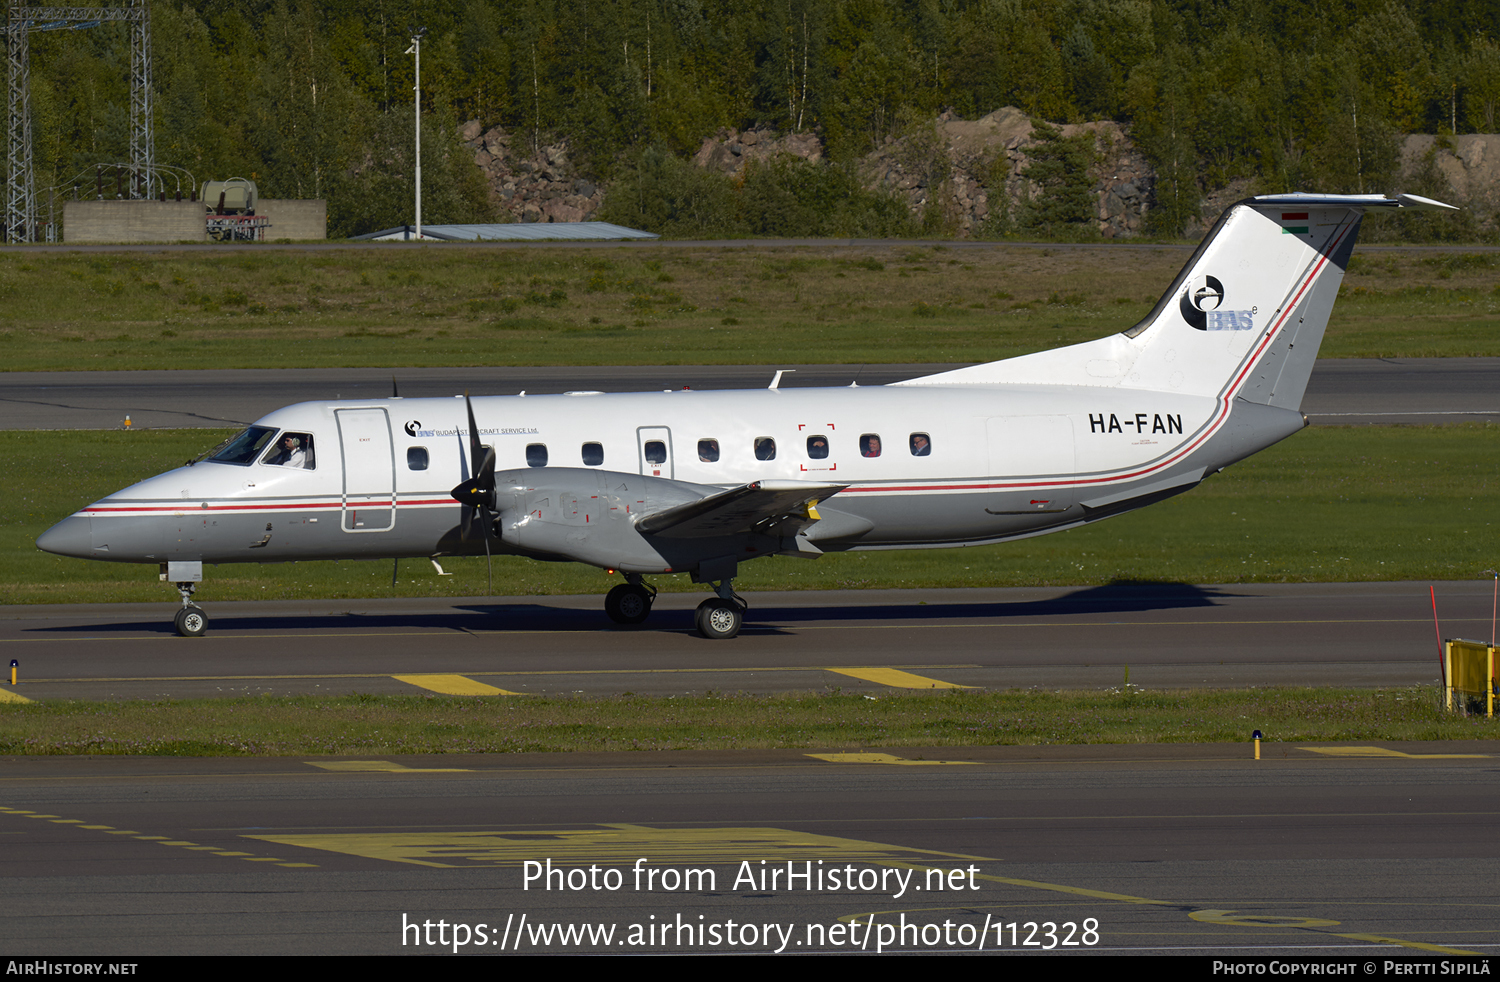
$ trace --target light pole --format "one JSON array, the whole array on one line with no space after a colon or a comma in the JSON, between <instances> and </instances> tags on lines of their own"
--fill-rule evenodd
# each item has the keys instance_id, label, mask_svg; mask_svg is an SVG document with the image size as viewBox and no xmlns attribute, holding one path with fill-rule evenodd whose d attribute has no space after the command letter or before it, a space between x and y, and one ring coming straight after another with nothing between
<instances>
[{"instance_id":1,"label":"light pole","mask_svg":"<svg viewBox=\"0 0 1500 982\"><path fill-rule=\"evenodd\" d=\"M422 234L421 193L422 189L421 166L420 85L420 41L426 31L425 27L418 30L411 40L413 45L404 53L415 55L414 115L415 119L415 232L416 238L420 239Z\"/></svg>"}]
</instances>

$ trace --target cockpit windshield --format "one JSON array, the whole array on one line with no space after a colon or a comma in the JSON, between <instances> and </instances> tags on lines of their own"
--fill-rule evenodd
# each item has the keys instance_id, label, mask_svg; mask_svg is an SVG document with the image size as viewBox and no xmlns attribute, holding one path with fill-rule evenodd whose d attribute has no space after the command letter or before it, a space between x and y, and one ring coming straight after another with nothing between
<instances>
[{"instance_id":1,"label":"cockpit windshield","mask_svg":"<svg viewBox=\"0 0 1500 982\"><path fill-rule=\"evenodd\" d=\"M209 459L213 461L235 464L248 465L267 447L276 432L275 428L251 425L227 444L223 449L212 455Z\"/></svg>"}]
</instances>

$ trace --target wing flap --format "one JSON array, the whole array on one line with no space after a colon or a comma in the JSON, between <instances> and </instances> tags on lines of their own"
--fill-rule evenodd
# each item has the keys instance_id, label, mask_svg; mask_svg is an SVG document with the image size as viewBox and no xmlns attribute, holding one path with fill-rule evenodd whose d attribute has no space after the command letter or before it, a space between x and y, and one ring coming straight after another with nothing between
<instances>
[{"instance_id":1,"label":"wing flap","mask_svg":"<svg viewBox=\"0 0 1500 982\"><path fill-rule=\"evenodd\" d=\"M637 531L667 538L699 538L732 535L759 529L772 534L784 534L780 528L789 520L798 525L810 525L817 520L814 505L845 489L848 485L787 481L759 481L706 496L698 500L674 506L642 517L636 524Z\"/></svg>"}]
</instances>

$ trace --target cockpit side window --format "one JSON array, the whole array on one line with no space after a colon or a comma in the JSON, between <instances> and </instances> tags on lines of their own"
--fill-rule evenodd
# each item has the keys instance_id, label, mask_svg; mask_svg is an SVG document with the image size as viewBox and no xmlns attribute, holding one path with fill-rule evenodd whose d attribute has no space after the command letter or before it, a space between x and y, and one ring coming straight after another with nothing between
<instances>
[{"instance_id":1,"label":"cockpit side window","mask_svg":"<svg viewBox=\"0 0 1500 982\"><path fill-rule=\"evenodd\" d=\"M220 451L212 455L209 459L218 462L242 465L247 465L254 461L269 444L272 437L276 432L275 428L258 426L250 426L234 438Z\"/></svg>"},{"instance_id":2,"label":"cockpit side window","mask_svg":"<svg viewBox=\"0 0 1500 982\"><path fill-rule=\"evenodd\" d=\"M263 459L262 463L293 468L310 470L315 468L313 438L311 434L301 432L285 431L276 439L275 444Z\"/></svg>"}]
</instances>

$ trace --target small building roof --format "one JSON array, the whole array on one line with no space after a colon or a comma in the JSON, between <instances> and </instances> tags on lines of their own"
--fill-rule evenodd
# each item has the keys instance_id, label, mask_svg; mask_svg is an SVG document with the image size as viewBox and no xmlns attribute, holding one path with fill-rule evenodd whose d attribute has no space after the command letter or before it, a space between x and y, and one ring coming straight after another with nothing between
<instances>
[{"instance_id":1,"label":"small building roof","mask_svg":"<svg viewBox=\"0 0 1500 982\"><path fill-rule=\"evenodd\" d=\"M438 241L505 241L657 239L656 234L604 222L551 222L545 223L467 224L423 224L420 237L416 235L414 226L406 225L353 237L365 241L408 241L416 239Z\"/></svg>"}]
</instances>

